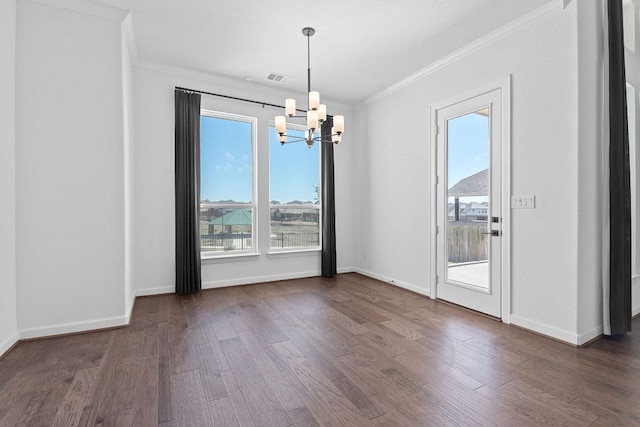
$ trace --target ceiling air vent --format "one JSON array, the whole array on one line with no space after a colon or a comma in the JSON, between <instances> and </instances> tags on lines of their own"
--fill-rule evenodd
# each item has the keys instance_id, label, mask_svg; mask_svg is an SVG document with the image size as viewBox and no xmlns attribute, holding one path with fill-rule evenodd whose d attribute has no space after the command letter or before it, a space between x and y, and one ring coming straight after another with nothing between
<instances>
[{"instance_id":1,"label":"ceiling air vent","mask_svg":"<svg viewBox=\"0 0 640 427\"><path fill-rule=\"evenodd\" d=\"M267 74L266 80L277 83L284 84L288 83L292 78L291 76L288 76L277 73L272 73Z\"/></svg>"}]
</instances>

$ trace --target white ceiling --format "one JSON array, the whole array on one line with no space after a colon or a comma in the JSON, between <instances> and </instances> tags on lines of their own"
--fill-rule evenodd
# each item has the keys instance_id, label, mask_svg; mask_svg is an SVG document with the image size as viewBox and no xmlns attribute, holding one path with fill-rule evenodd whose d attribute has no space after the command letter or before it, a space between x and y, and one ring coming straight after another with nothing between
<instances>
[{"instance_id":1,"label":"white ceiling","mask_svg":"<svg viewBox=\"0 0 640 427\"><path fill-rule=\"evenodd\" d=\"M553 0L315 0L96 0L131 12L139 59L200 71L242 81L247 75L253 78L252 84L284 88L293 92L306 93L307 43L301 32L303 27L310 26L317 30L311 41L312 89L320 91L321 96L343 103L354 104L388 87L446 55ZM292 80L285 85L269 82L264 78L271 72L292 76Z\"/></svg>"}]
</instances>

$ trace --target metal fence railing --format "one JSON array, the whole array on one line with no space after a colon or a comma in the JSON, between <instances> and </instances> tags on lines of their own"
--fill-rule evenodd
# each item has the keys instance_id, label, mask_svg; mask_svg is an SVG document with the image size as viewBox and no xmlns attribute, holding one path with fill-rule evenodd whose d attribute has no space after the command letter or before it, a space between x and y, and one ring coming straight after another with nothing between
<instances>
[{"instance_id":1,"label":"metal fence railing","mask_svg":"<svg viewBox=\"0 0 640 427\"><path fill-rule=\"evenodd\" d=\"M251 233L235 233L231 234L200 235L201 252L221 252L244 251L252 249L252 237ZM279 232L271 234L270 245L271 248L285 248L308 247L319 246L319 232L307 233L294 232L290 233Z\"/></svg>"},{"instance_id":2,"label":"metal fence railing","mask_svg":"<svg viewBox=\"0 0 640 427\"><path fill-rule=\"evenodd\" d=\"M271 233L271 241L270 248L284 248L307 247L319 246L319 232L309 233L288 233L280 232L280 233Z\"/></svg>"},{"instance_id":3,"label":"metal fence railing","mask_svg":"<svg viewBox=\"0 0 640 427\"><path fill-rule=\"evenodd\" d=\"M242 251L251 249L252 236L251 233L236 233L232 234L228 234L220 235L222 234L210 235L200 235L201 248L201 252L214 252L237 251Z\"/></svg>"}]
</instances>

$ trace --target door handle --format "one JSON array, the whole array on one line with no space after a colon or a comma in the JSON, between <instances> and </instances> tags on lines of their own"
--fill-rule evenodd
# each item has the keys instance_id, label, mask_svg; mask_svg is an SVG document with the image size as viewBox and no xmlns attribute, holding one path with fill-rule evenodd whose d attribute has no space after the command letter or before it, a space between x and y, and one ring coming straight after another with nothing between
<instances>
[{"instance_id":1,"label":"door handle","mask_svg":"<svg viewBox=\"0 0 640 427\"><path fill-rule=\"evenodd\" d=\"M481 234L489 235L497 237L501 236L501 231L499 230L492 230L489 232L482 232Z\"/></svg>"}]
</instances>

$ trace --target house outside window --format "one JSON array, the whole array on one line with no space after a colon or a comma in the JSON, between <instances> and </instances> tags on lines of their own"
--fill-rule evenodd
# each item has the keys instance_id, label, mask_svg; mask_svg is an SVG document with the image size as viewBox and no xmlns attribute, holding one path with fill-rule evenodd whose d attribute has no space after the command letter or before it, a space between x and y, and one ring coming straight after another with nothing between
<instances>
[{"instance_id":1,"label":"house outside window","mask_svg":"<svg viewBox=\"0 0 640 427\"><path fill-rule=\"evenodd\" d=\"M213 257L232 254L257 252L255 223L256 212L255 197L255 145L256 118L205 110L201 110L201 131L200 154L201 161L200 182L200 237L202 257Z\"/></svg>"}]
</instances>

